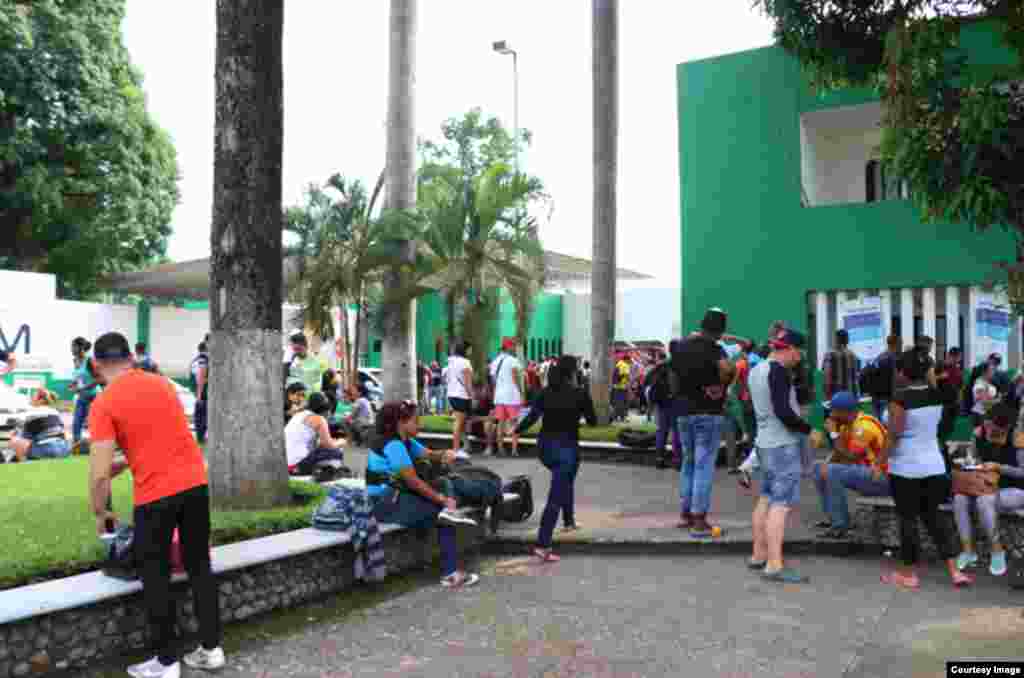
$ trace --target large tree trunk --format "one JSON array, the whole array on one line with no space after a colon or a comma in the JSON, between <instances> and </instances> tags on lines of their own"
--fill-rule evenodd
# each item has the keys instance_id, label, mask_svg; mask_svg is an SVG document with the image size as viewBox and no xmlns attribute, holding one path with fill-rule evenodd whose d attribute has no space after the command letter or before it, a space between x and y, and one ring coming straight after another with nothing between
<instances>
[{"instance_id":1,"label":"large tree trunk","mask_svg":"<svg viewBox=\"0 0 1024 678\"><path fill-rule=\"evenodd\" d=\"M386 193L385 208L395 210L412 210L416 204L415 94L415 50L417 18L417 0L391 0L389 35L390 53L389 88L387 131ZM382 339L383 385L387 400L417 399L415 340L415 300L388 304L384 310L384 335ZM403 268L414 261L416 243L407 241L403 248L403 262L386 275L385 288L398 289L405 286L407 275Z\"/></svg>"},{"instance_id":2,"label":"large tree trunk","mask_svg":"<svg viewBox=\"0 0 1024 678\"><path fill-rule=\"evenodd\" d=\"M283 0L217 0L216 103L213 218L211 244L211 353L208 457L213 503L220 508L257 508L284 505L290 501L281 416L283 407L281 350L282 264L282 157L283 137L282 62Z\"/></svg>"},{"instance_id":3,"label":"large tree trunk","mask_svg":"<svg viewBox=\"0 0 1024 678\"><path fill-rule=\"evenodd\" d=\"M618 127L618 0L592 0L593 150L593 233L591 390L600 423L605 424L609 418L610 377L612 366L611 351L615 336L616 273L616 202Z\"/></svg>"}]
</instances>

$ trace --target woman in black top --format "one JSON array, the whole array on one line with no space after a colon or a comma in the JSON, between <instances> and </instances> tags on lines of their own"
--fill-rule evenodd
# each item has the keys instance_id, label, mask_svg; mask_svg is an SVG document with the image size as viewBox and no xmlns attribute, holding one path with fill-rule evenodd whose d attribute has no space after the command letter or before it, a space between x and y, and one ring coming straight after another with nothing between
<instances>
[{"instance_id":1,"label":"woman in black top","mask_svg":"<svg viewBox=\"0 0 1024 678\"><path fill-rule=\"evenodd\" d=\"M517 434L524 434L538 419L543 418L542 429L538 440L541 461L552 473L551 487L541 522L538 537L538 547L534 549L534 555L547 563L560 560L551 550L552 536L560 512L567 528L574 529L574 484L579 468L579 422L583 417L591 427L597 424L591 396L576 382L577 364L575 357L563 356L549 373L547 385L534 400L529 413L517 428Z\"/></svg>"}]
</instances>

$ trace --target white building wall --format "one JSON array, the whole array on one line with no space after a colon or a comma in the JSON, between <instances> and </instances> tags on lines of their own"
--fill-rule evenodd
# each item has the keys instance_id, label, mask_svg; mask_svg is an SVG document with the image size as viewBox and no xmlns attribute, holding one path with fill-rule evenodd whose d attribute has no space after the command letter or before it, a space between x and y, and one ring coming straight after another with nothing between
<instances>
[{"instance_id":1,"label":"white building wall","mask_svg":"<svg viewBox=\"0 0 1024 678\"><path fill-rule=\"evenodd\" d=\"M616 302L616 341L660 340L666 343L672 338L682 334L681 325L680 290L671 288L639 288L618 291ZM563 301L563 352L589 358L591 353L591 295L566 292Z\"/></svg>"},{"instance_id":2,"label":"white building wall","mask_svg":"<svg viewBox=\"0 0 1024 678\"><path fill-rule=\"evenodd\" d=\"M878 156L876 151L882 137L879 125L881 112L877 103L813 112L800 116L801 164L804 187L812 206L866 202L865 172L868 161Z\"/></svg>"}]
</instances>

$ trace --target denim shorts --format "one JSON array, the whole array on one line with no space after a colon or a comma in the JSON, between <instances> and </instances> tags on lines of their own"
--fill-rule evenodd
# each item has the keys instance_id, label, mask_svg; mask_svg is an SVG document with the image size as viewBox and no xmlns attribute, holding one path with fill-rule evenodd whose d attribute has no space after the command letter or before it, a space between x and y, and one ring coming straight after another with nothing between
<instances>
[{"instance_id":1,"label":"denim shorts","mask_svg":"<svg viewBox=\"0 0 1024 678\"><path fill-rule=\"evenodd\" d=\"M803 464L800 443L772 448L758 448L758 456L762 464L763 479L761 485L761 495L769 500L769 504L791 506L800 502L800 488Z\"/></svg>"},{"instance_id":2,"label":"denim shorts","mask_svg":"<svg viewBox=\"0 0 1024 678\"><path fill-rule=\"evenodd\" d=\"M62 438L57 438L34 443L31 446L28 455L28 459L47 459L62 458L70 456L70 445L66 439Z\"/></svg>"}]
</instances>

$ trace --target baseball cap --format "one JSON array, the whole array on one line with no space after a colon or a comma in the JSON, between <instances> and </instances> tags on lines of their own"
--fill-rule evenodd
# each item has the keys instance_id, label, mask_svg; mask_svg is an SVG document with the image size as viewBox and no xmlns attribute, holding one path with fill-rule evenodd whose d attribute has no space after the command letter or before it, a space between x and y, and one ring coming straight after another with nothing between
<instances>
[{"instance_id":1,"label":"baseball cap","mask_svg":"<svg viewBox=\"0 0 1024 678\"><path fill-rule=\"evenodd\" d=\"M835 394L830 401L830 405L831 409L836 410L853 411L858 409L859 402L855 395L851 392L847 391L842 391Z\"/></svg>"},{"instance_id":2,"label":"baseball cap","mask_svg":"<svg viewBox=\"0 0 1024 678\"><path fill-rule=\"evenodd\" d=\"M504 337L501 342L501 347L503 351L513 350L517 347L517 342L515 338L509 337Z\"/></svg>"},{"instance_id":3,"label":"baseball cap","mask_svg":"<svg viewBox=\"0 0 1024 678\"><path fill-rule=\"evenodd\" d=\"M94 359L101 361L112 361L127 360L132 358L131 348L126 338L122 335L116 332L112 332L103 335L97 339L94 348Z\"/></svg>"},{"instance_id":4,"label":"baseball cap","mask_svg":"<svg viewBox=\"0 0 1024 678\"><path fill-rule=\"evenodd\" d=\"M715 307L707 309L701 324L701 328L706 332L716 334L720 334L725 332L727 325L727 315L721 308Z\"/></svg>"},{"instance_id":5,"label":"baseball cap","mask_svg":"<svg viewBox=\"0 0 1024 678\"><path fill-rule=\"evenodd\" d=\"M998 365L1002 363L1002 356L998 353L991 353L988 357L988 361L994 363L992 364Z\"/></svg>"},{"instance_id":6,"label":"baseball cap","mask_svg":"<svg viewBox=\"0 0 1024 678\"><path fill-rule=\"evenodd\" d=\"M790 348L803 348L806 344L806 340L803 334L794 330L786 328L780 331L778 335L769 342L771 348L778 350L782 350Z\"/></svg>"}]
</instances>

